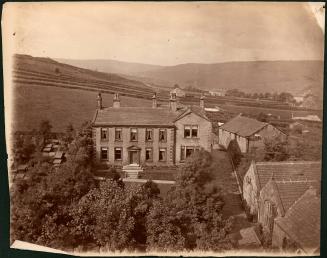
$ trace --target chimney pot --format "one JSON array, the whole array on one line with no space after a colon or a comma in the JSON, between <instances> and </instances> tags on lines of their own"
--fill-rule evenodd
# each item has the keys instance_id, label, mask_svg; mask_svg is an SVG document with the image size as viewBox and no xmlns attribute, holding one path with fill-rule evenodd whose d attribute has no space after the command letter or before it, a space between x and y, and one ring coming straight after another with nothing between
<instances>
[{"instance_id":1,"label":"chimney pot","mask_svg":"<svg viewBox=\"0 0 327 258\"><path fill-rule=\"evenodd\" d=\"M103 108L102 105L102 99L101 92L99 92L97 98L97 107L98 109L102 109Z\"/></svg>"},{"instance_id":2,"label":"chimney pot","mask_svg":"<svg viewBox=\"0 0 327 258\"><path fill-rule=\"evenodd\" d=\"M175 112L176 110L177 112L176 94L177 93L171 93L170 96L169 104L169 108L170 110Z\"/></svg>"},{"instance_id":3,"label":"chimney pot","mask_svg":"<svg viewBox=\"0 0 327 258\"><path fill-rule=\"evenodd\" d=\"M205 100L204 102L205 98L204 94L201 94L200 101L200 106L203 110L205 107Z\"/></svg>"},{"instance_id":4,"label":"chimney pot","mask_svg":"<svg viewBox=\"0 0 327 258\"><path fill-rule=\"evenodd\" d=\"M156 94L155 92L152 98L152 108L157 108L157 101Z\"/></svg>"},{"instance_id":5,"label":"chimney pot","mask_svg":"<svg viewBox=\"0 0 327 258\"><path fill-rule=\"evenodd\" d=\"M120 102L119 93L115 93L114 95L113 102L113 108L120 108Z\"/></svg>"}]
</instances>

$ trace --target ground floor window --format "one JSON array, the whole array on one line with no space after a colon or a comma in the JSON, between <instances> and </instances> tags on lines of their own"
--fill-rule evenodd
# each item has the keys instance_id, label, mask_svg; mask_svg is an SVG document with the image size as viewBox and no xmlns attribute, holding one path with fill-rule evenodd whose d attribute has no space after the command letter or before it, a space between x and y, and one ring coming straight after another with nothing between
<instances>
[{"instance_id":1,"label":"ground floor window","mask_svg":"<svg viewBox=\"0 0 327 258\"><path fill-rule=\"evenodd\" d=\"M164 148L160 148L159 151L159 161L166 161L166 149Z\"/></svg>"},{"instance_id":2,"label":"ground floor window","mask_svg":"<svg viewBox=\"0 0 327 258\"><path fill-rule=\"evenodd\" d=\"M152 161L153 160L152 149L153 148L146 148L146 161Z\"/></svg>"},{"instance_id":3,"label":"ground floor window","mask_svg":"<svg viewBox=\"0 0 327 258\"><path fill-rule=\"evenodd\" d=\"M115 148L115 154L114 152L115 156L115 160L122 160L122 148Z\"/></svg>"},{"instance_id":4,"label":"ground floor window","mask_svg":"<svg viewBox=\"0 0 327 258\"><path fill-rule=\"evenodd\" d=\"M192 155L195 152L200 150L200 147L198 146L181 146L181 156L180 160L183 161L188 157Z\"/></svg>"},{"instance_id":5,"label":"ground floor window","mask_svg":"<svg viewBox=\"0 0 327 258\"><path fill-rule=\"evenodd\" d=\"M108 158L108 148L104 147L102 147L101 150L101 159L103 160L107 160Z\"/></svg>"}]
</instances>

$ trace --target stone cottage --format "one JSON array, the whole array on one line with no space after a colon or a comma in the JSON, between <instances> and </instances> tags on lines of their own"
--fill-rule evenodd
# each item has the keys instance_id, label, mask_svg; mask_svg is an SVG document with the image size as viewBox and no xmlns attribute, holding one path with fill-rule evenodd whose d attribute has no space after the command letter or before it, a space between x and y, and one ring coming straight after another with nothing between
<instances>
[{"instance_id":1,"label":"stone cottage","mask_svg":"<svg viewBox=\"0 0 327 258\"><path fill-rule=\"evenodd\" d=\"M271 139L279 137L283 140L287 138L287 135L279 129L268 123L258 121L258 120L239 115L222 125L219 129L219 144L227 148L231 140L236 140L239 146L242 153L246 153L252 148L264 148L264 139Z\"/></svg>"},{"instance_id":2,"label":"stone cottage","mask_svg":"<svg viewBox=\"0 0 327 258\"><path fill-rule=\"evenodd\" d=\"M286 182L320 182L321 174L321 162L319 161L315 162L311 161L273 162L254 162L253 160L244 176L243 181L242 192L242 196L245 204L248 208L250 214L254 216L254 219L258 218L259 202L259 198L261 194L261 191L273 176L275 183Z\"/></svg>"}]
</instances>

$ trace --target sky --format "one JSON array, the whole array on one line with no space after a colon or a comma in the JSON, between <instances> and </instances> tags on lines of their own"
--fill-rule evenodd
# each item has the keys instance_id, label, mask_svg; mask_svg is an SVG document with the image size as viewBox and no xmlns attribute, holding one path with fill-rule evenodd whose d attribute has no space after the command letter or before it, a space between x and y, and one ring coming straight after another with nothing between
<instances>
[{"instance_id":1,"label":"sky","mask_svg":"<svg viewBox=\"0 0 327 258\"><path fill-rule=\"evenodd\" d=\"M233 61L275 60L323 60L324 16L324 10L321 3L268 3L248 2L244 3L208 2L146 2L107 2L49 3L5 3L2 23L3 29L3 42L4 50L9 52L54 58L85 59L112 59L124 61L164 65L174 65L184 63L215 63Z\"/></svg>"}]
</instances>

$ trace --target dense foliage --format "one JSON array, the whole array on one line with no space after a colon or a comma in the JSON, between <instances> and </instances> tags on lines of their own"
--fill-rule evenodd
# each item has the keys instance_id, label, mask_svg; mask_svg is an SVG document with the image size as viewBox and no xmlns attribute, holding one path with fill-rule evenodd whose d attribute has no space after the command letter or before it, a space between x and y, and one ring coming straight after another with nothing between
<instances>
[{"instance_id":1,"label":"dense foliage","mask_svg":"<svg viewBox=\"0 0 327 258\"><path fill-rule=\"evenodd\" d=\"M30 171L27 180L17 180L11 189L12 214L11 219L11 235L12 241L17 239L60 249L81 248L101 248L107 250L168 250L172 251L191 250L205 250L218 251L230 249L232 245L228 237L231 225L231 221L223 219L221 213L224 203L222 199L221 190L211 186L212 174L214 170L211 153L199 151L190 158L179 172L177 181L175 185L166 196L161 196L158 186L150 180L144 184L138 184L134 183L124 184L118 176L99 182L95 181L92 172L89 144L91 139L86 125L83 130L78 131L69 145L69 158L61 167L55 170L48 163L41 163L34 166Z\"/></svg>"}]
</instances>

